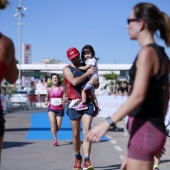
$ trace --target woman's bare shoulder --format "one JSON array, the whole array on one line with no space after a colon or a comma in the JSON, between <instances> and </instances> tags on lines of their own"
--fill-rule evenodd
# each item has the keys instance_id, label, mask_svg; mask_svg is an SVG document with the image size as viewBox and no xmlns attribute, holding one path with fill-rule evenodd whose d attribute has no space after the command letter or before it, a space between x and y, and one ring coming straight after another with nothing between
<instances>
[{"instance_id":1,"label":"woman's bare shoulder","mask_svg":"<svg viewBox=\"0 0 170 170\"><path fill-rule=\"evenodd\" d=\"M157 54L154 48L153 48L149 46L145 46L141 48L139 52L138 58L141 60L149 60L154 59L157 55Z\"/></svg>"}]
</instances>

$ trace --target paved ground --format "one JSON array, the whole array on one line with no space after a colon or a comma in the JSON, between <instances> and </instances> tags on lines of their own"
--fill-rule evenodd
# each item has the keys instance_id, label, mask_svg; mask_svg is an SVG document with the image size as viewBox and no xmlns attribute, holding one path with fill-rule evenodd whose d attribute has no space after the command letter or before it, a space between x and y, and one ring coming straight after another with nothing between
<instances>
[{"instance_id":1,"label":"paved ground","mask_svg":"<svg viewBox=\"0 0 170 170\"><path fill-rule=\"evenodd\" d=\"M59 141L59 147L52 147L52 140L26 140L25 137L30 126L30 115L30 111L16 111L18 112L9 113L5 115L6 121L6 129L3 147L2 153L2 157L1 170L72 170L74 159L74 155L71 141ZM122 128L123 122L118 123L119 131L115 132L111 129L107 134L109 140L104 142L93 144L92 149L91 160L96 170L118 170L120 166L122 158L126 151L126 148L128 137L123 131ZM162 158L160 168L162 170L169 170L170 164L170 141L168 138L166 145L166 152ZM104 119L98 117L93 119L93 125L98 123ZM40 112L36 110L31 112Z\"/></svg>"}]
</instances>

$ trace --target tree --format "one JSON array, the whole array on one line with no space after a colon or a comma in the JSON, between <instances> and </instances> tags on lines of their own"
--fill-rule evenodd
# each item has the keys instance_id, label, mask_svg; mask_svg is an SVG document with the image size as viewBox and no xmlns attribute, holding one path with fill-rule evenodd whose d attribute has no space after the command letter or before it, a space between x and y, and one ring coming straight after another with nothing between
<instances>
[{"instance_id":1,"label":"tree","mask_svg":"<svg viewBox=\"0 0 170 170\"><path fill-rule=\"evenodd\" d=\"M117 74L113 72L109 73L107 73L103 75L103 76L107 82L103 88L103 89L107 89L109 86L110 91L113 92L114 92L115 84L117 82L118 78L118 74Z\"/></svg>"}]
</instances>

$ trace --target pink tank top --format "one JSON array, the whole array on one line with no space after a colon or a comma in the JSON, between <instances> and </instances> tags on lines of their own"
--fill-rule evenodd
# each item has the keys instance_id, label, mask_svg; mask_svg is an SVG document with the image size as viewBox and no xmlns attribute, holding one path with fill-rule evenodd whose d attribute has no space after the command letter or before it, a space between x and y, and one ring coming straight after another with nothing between
<instances>
[{"instance_id":1,"label":"pink tank top","mask_svg":"<svg viewBox=\"0 0 170 170\"><path fill-rule=\"evenodd\" d=\"M2 81L3 80L8 68L9 67L0 61L0 85ZM1 97L0 100L0 110L3 110L1 102Z\"/></svg>"},{"instance_id":2,"label":"pink tank top","mask_svg":"<svg viewBox=\"0 0 170 170\"><path fill-rule=\"evenodd\" d=\"M62 86L59 86L58 91L54 91L53 87L51 87L50 92L50 104L49 108L53 110L63 110L63 105L61 103L63 96Z\"/></svg>"}]
</instances>

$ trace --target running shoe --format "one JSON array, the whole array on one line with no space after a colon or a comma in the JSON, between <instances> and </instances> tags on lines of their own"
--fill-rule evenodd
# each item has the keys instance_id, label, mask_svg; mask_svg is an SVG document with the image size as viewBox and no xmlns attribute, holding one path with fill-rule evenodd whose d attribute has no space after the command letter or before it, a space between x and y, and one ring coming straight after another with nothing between
<instances>
[{"instance_id":1,"label":"running shoe","mask_svg":"<svg viewBox=\"0 0 170 170\"><path fill-rule=\"evenodd\" d=\"M74 166L73 170L81 170L82 157L81 158L77 158L76 157Z\"/></svg>"},{"instance_id":2,"label":"running shoe","mask_svg":"<svg viewBox=\"0 0 170 170\"><path fill-rule=\"evenodd\" d=\"M154 170L159 170L159 167L155 167L157 168L154 168Z\"/></svg>"},{"instance_id":3,"label":"running shoe","mask_svg":"<svg viewBox=\"0 0 170 170\"><path fill-rule=\"evenodd\" d=\"M155 164L153 170L159 170L159 165Z\"/></svg>"},{"instance_id":4,"label":"running shoe","mask_svg":"<svg viewBox=\"0 0 170 170\"><path fill-rule=\"evenodd\" d=\"M53 144L54 146L58 146L58 141L56 140L54 140Z\"/></svg>"},{"instance_id":5,"label":"running shoe","mask_svg":"<svg viewBox=\"0 0 170 170\"><path fill-rule=\"evenodd\" d=\"M94 166L92 165L90 160L86 160L83 165L83 167L84 165L83 170L94 170Z\"/></svg>"},{"instance_id":6,"label":"running shoe","mask_svg":"<svg viewBox=\"0 0 170 170\"><path fill-rule=\"evenodd\" d=\"M75 109L75 110L79 111L88 109L87 104L83 104L82 101Z\"/></svg>"},{"instance_id":7,"label":"running shoe","mask_svg":"<svg viewBox=\"0 0 170 170\"><path fill-rule=\"evenodd\" d=\"M74 99L70 102L69 107L70 108L76 108L80 103L80 99Z\"/></svg>"}]
</instances>

